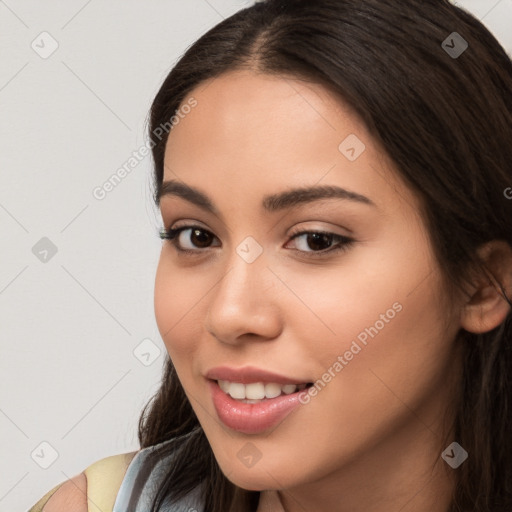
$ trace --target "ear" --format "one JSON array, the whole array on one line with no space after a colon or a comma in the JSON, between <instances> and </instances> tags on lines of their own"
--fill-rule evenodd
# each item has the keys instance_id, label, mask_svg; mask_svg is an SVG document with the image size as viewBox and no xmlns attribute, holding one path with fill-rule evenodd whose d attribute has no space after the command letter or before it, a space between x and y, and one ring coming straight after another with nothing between
<instances>
[{"instance_id":1,"label":"ear","mask_svg":"<svg viewBox=\"0 0 512 512\"><path fill-rule=\"evenodd\" d=\"M485 243L477 249L477 253L484 264L487 271L476 276L470 295L461 309L461 327L472 333L482 333L490 331L501 324L510 312L511 307L506 300L500 287L500 283L505 291L507 297L512 301L512 249L507 242L500 240L495 240Z\"/></svg>"}]
</instances>

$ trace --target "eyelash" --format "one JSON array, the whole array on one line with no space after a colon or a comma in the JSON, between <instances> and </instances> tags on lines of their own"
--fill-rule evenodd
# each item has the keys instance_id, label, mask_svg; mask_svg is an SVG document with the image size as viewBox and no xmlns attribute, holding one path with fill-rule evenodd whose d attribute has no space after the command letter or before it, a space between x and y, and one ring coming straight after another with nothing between
<instances>
[{"instance_id":1,"label":"eyelash","mask_svg":"<svg viewBox=\"0 0 512 512\"><path fill-rule=\"evenodd\" d=\"M329 235L333 238L333 243L337 241L340 242L333 248L329 248L325 250L317 251L307 251L295 250L301 253L305 253L307 257L318 258L348 250L356 240L345 236L321 230L306 230L304 231L297 231L290 234L290 241L303 235L312 234ZM216 238L211 232L197 225L186 225L173 229L161 229L159 235L162 240L169 240L176 250L185 255L197 255L205 250L199 249L195 250L189 249L181 249L177 243L179 234L183 231L191 229L197 229L208 233Z\"/></svg>"}]
</instances>

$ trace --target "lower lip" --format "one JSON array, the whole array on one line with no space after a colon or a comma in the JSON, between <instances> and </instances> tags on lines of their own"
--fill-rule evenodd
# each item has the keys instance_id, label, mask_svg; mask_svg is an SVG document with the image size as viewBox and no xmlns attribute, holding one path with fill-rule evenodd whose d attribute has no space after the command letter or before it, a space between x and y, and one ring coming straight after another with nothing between
<instances>
[{"instance_id":1,"label":"lower lip","mask_svg":"<svg viewBox=\"0 0 512 512\"><path fill-rule=\"evenodd\" d=\"M288 395L283 394L278 397L270 399L266 399L257 403L247 403L236 400L222 391L216 381L209 380L209 384L214 406L221 421L228 427L234 430L247 434L254 434L262 432L273 427L279 423L296 407L300 405L299 396L302 391L298 391Z\"/></svg>"}]
</instances>

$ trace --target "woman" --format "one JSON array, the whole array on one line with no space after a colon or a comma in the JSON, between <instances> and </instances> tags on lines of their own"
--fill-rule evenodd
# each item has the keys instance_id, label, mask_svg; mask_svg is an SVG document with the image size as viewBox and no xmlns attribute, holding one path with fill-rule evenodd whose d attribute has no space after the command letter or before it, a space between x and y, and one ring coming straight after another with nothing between
<instances>
[{"instance_id":1,"label":"woman","mask_svg":"<svg viewBox=\"0 0 512 512\"><path fill-rule=\"evenodd\" d=\"M504 511L512 509L512 384L507 374L512 368L512 199L512 63L503 48L478 20L444 0L267 0L236 13L213 28L188 49L165 80L152 105L150 131L155 168L155 198L162 215L164 240L155 283L155 317L169 355L160 390L141 415L139 428L140 452L103 459L69 482L54 489L31 510L87 510L86 497L116 511L338 511Z\"/></svg>"}]
</instances>

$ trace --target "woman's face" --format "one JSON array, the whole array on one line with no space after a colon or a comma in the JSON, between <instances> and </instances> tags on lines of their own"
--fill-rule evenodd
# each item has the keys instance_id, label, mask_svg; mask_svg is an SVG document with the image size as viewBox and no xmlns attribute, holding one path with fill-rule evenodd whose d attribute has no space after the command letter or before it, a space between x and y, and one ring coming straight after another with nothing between
<instances>
[{"instance_id":1,"label":"woman's face","mask_svg":"<svg viewBox=\"0 0 512 512\"><path fill-rule=\"evenodd\" d=\"M187 395L225 475L237 485L255 490L325 484L331 479L360 479L389 467L391 457L401 469L424 460L435 461L442 452L425 448L439 445L442 416L452 392L447 379L455 374L454 339L459 328L455 307L448 307L440 274L415 197L397 177L384 153L356 115L336 96L321 85L241 71L228 73L202 84L190 94L198 103L172 130L166 148L164 181L182 186L165 186L160 205L165 229L189 226L173 239L180 248L194 252L180 252L169 239L164 242L156 277L155 310L159 330ZM294 384L314 383L314 387L293 392ZM186 185L208 198L181 193ZM351 193L336 192L326 196L327 187L339 187ZM312 189L288 196L293 189Z\"/></svg>"}]
</instances>

